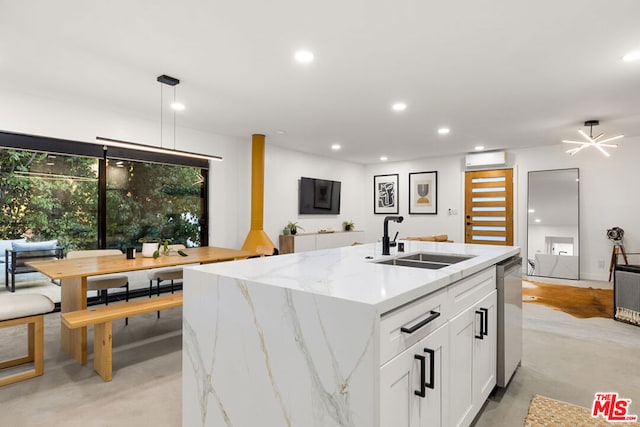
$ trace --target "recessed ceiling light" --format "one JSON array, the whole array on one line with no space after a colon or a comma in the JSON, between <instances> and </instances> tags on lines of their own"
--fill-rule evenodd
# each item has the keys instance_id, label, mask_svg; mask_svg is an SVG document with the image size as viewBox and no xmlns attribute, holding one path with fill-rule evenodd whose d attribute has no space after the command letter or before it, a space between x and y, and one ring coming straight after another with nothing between
<instances>
[{"instance_id":1,"label":"recessed ceiling light","mask_svg":"<svg viewBox=\"0 0 640 427\"><path fill-rule=\"evenodd\" d=\"M398 103L394 103L391 108L395 111L402 111L406 110L407 106L405 103L399 102Z\"/></svg>"},{"instance_id":2,"label":"recessed ceiling light","mask_svg":"<svg viewBox=\"0 0 640 427\"><path fill-rule=\"evenodd\" d=\"M341 149L341 145L336 143L337 144L333 144L331 147L332 150L336 150L336 151Z\"/></svg>"},{"instance_id":3,"label":"recessed ceiling light","mask_svg":"<svg viewBox=\"0 0 640 427\"><path fill-rule=\"evenodd\" d=\"M540 223L541 221L541 219L535 219L536 224L537 223Z\"/></svg>"},{"instance_id":4,"label":"recessed ceiling light","mask_svg":"<svg viewBox=\"0 0 640 427\"><path fill-rule=\"evenodd\" d=\"M450 129L445 127L438 129L438 134L443 135L449 134L450 133Z\"/></svg>"},{"instance_id":5,"label":"recessed ceiling light","mask_svg":"<svg viewBox=\"0 0 640 427\"><path fill-rule=\"evenodd\" d=\"M312 52L305 50L299 50L301 51L297 51L294 55L294 58L297 62L306 64L307 63L311 63L314 59L314 55Z\"/></svg>"},{"instance_id":6,"label":"recessed ceiling light","mask_svg":"<svg viewBox=\"0 0 640 427\"><path fill-rule=\"evenodd\" d=\"M183 103L177 102L172 102L171 104L171 108L176 111L181 111L185 110L185 106Z\"/></svg>"},{"instance_id":7,"label":"recessed ceiling light","mask_svg":"<svg viewBox=\"0 0 640 427\"><path fill-rule=\"evenodd\" d=\"M380 159L382 161L387 161L388 159L388 157L386 156L381 156Z\"/></svg>"},{"instance_id":8,"label":"recessed ceiling light","mask_svg":"<svg viewBox=\"0 0 640 427\"><path fill-rule=\"evenodd\" d=\"M474 147L475 151L481 151L485 149L485 146L479 145Z\"/></svg>"},{"instance_id":9,"label":"recessed ceiling light","mask_svg":"<svg viewBox=\"0 0 640 427\"><path fill-rule=\"evenodd\" d=\"M535 211L535 209L529 209L528 212L530 213L534 213Z\"/></svg>"},{"instance_id":10,"label":"recessed ceiling light","mask_svg":"<svg viewBox=\"0 0 640 427\"><path fill-rule=\"evenodd\" d=\"M631 62L640 60L640 50L636 51L630 52L623 56L622 59L623 61L627 62Z\"/></svg>"}]
</instances>

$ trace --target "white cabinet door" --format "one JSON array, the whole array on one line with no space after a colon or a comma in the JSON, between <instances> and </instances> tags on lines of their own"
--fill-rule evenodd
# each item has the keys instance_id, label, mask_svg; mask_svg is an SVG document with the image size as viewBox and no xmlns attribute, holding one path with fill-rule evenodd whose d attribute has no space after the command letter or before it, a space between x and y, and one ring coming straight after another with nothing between
<instances>
[{"instance_id":1,"label":"white cabinet door","mask_svg":"<svg viewBox=\"0 0 640 427\"><path fill-rule=\"evenodd\" d=\"M305 235L299 235L295 236L294 243L294 252L298 253L299 252L304 252L316 250L316 234L307 234Z\"/></svg>"},{"instance_id":2,"label":"white cabinet door","mask_svg":"<svg viewBox=\"0 0 640 427\"><path fill-rule=\"evenodd\" d=\"M453 426L469 426L496 384L497 323L496 318L497 291L493 290L490 294L454 318L450 322L450 339L451 371L449 415Z\"/></svg>"},{"instance_id":3,"label":"white cabinet door","mask_svg":"<svg viewBox=\"0 0 640 427\"><path fill-rule=\"evenodd\" d=\"M381 367L380 374L380 427L445 427L447 418L443 407L446 403L448 362L447 347L449 326L445 325L403 352Z\"/></svg>"},{"instance_id":4,"label":"white cabinet door","mask_svg":"<svg viewBox=\"0 0 640 427\"><path fill-rule=\"evenodd\" d=\"M419 342L403 352L381 367L380 372L380 427L419 427L420 397L416 395L415 391L420 392L420 359L415 357L418 353Z\"/></svg>"},{"instance_id":5,"label":"white cabinet door","mask_svg":"<svg viewBox=\"0 0 640 427\"><path fill-rule=\"evenodd\" d=\"M445 325L419 342L419 346L418 350L422 351L422 355L426 356L425 362L426 374L426 396L422 400L420 408L420 427L449 427L447 406L448 402L449 353L448 338L449 338L448 325Z\"/></svg>"},{"instance_id":6,"label":"white cabinet door","mask_svg":"<svg viewBox=\"0 0 640 427\"><path fill-rule=\"evenodd\" d=\"M494 291L482 300L475 306L475 310L482 313L483 319L480 319L482 328L481 334L484 338L474 340L474 374L476 407L480 409L496 384L497 323L497 291Z\"/></svg>"},{"instance_id":7,"label":"white cabinet door","mask_svg":"<svg viewBox=\"0 0 640 427\"><path fill-rule=\"evenodd\" d=\"M472 382L474 367L473 355L476 337L480 334L479 315L475 313L475 308L472 306L453 318L449 323L450 346L449 350L450 358L449 410L450 426L468 426L474 417L474 391Z\"/></svg>"}]
</instances>

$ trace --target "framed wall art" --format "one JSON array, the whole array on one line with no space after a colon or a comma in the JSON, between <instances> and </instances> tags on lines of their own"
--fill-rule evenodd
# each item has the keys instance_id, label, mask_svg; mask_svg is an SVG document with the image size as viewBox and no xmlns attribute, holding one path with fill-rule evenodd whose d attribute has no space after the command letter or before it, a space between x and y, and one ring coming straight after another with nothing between
<instances>
[{"instance_id":1,"label":"framed wall art","mask_svg":"<svg viewBox=\"0 0 640 427\"><path fill-rule=\"evenodd\" d=\"M399 210L398 203L398 174L390 174L386 175L374 175L374 214L397 214Z\"/></svg>"},{"instance_id":2,"label":"framed wall art","mask_svg":"<svg viewBox=\"0 0 640 427\"><path fill-rule=\"evenodd\" d=\"M409 173L409 214L437 214L437 171Z\"/></svg>"}]
</instances>

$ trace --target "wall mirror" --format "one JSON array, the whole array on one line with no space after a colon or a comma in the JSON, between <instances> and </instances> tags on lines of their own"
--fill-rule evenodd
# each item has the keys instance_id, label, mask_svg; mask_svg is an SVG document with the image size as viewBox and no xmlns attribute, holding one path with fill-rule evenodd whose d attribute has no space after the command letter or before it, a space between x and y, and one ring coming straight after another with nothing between
<instances>
[{"instance_id":1,"label":"wall mirror","mask_svg":"<svg viewBox=\"0 0 640 427\"><path fill-rule=\"evenodd\" d=\"M567 169L532 171L528 172L528 211L527 234L528 246L527 250L528 266L528 275L533 276L539 276L572 279L579 279L579 168Z\"/></svg>"}]
</instances>

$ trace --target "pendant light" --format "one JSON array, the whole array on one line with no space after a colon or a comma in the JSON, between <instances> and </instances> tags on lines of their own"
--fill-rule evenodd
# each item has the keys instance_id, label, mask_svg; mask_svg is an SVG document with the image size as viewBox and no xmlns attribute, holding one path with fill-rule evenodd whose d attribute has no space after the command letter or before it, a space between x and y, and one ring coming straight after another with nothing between
<instances>
[{"instance_id":1,"label":"pendant light","mask_svg":"<svg viewBox=\"0 0 640 427\"><path fill-rule=\"evenodd\" d=\"M588 136L583 130L579 129L578 132L584 137L586 141L562 140L563 143L576 144L580 146L566 151L568 153L572 156L587 147L594 147L607 157L611 155L602 147L613 148L617 148L618 144L609 144L609 142L625 137L623 134L604 139L600 139L604 136L604 132L594 137L592 131L594 126L599 126L599 120L589 120L584 122L584 126L591 128Z\"/></svg>"},{"instance_id":2,"label":"pendant light","mask_svg":"<svg viewBox=\"0 0 640 427\"><path fill-rule=\"evenodd\" d=\"M96 140L107 146L125 148L164 154L207 160L211 160L222 161L222 157L218 156L202 154L176 149L176 111L184 110L184 105L176 101L176 86L180 83L179 79L166 75L157 76L157 81L161 83L160 100L160 146L155 146L113 139L105 137L97 136ZM168 148L163 145L164 127L163 112L164 94L164 86L169 86L173 87L173 99L171 106L173 113L173 148Z\"/></svg>"}]
</instances>

